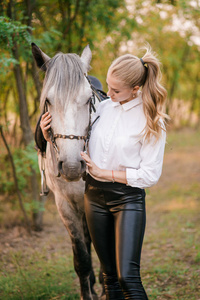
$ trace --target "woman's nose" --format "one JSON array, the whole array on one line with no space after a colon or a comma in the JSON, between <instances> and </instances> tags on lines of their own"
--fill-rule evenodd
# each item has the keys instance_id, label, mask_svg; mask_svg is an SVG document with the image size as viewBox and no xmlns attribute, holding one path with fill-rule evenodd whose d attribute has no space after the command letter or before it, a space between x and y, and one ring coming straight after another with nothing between
<instances>
[{"instance_id":1,"label":"woman's nose","mask_svg":"<svg viewBox=\"0 0 200 300\"><path fill-rule=\"evenodd\" d=\"M112 94L110 90L108 90L107 95L108 96L112 97L111 96L111 94Z\"/></svg>"}]
</instances>

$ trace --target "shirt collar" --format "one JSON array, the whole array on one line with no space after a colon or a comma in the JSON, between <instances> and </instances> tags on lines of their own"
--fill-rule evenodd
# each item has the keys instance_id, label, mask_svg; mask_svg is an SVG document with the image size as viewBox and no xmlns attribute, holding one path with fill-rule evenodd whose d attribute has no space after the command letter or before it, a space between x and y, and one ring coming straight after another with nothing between
<instances>
[{"instance_id":1,"label":"shirt collar","mask_svg":"<svg viewBox=\"0 0 200 300\"><path fill-rule=\"evenodd\" d=\"M130 101L125 103L121 105L119 102L112 102L112 106L114 107L121 106L124 110L125 111L126 111L142 103L142 100L141 93L140 91L138 97L133 99L134 100L130 100Z\"/></svg>"}]
</instances>

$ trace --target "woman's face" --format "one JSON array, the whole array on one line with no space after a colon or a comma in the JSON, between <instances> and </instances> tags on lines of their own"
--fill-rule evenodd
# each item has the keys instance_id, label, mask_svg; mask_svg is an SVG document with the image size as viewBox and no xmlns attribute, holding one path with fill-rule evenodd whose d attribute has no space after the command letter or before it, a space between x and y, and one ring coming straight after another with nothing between
<instances>
[{"instance_id":1,"label":"woman's face","mask_svg":"<svg viewBox=\"0 0 200 300\"><path fill-rule=\"evenodd\" d=\"M134 88L131 88L127 86L121 81L115 77L108 71L107 78L108 91L107 94L111 99L114 102L120 102L120 104L123 104L133 99L134 98L133 93L134 95Z\"/></svg>"}]
</instances>

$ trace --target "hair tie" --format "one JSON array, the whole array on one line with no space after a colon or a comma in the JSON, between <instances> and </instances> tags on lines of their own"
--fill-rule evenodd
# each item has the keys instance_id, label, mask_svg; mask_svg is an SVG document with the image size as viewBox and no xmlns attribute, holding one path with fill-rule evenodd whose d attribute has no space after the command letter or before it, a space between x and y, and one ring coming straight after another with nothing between
<instances>
[{"instance_id":1,"label":"hair tie","mask_svg":"<svg viewBox=\"0 0 200 300\"><path fill-rule=\"evenodd\" d=\"M140 58L140 60L144 67L147 69L147 63L144 62L142 58Z\"/></svg>"}]
</instances>

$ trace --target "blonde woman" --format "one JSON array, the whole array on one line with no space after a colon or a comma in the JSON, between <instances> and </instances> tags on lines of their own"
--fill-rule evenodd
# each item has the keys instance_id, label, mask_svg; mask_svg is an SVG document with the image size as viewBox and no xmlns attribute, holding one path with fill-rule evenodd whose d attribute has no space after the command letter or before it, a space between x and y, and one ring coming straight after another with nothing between
<instances>
[{"instance_id":1,"label":"blonde woman","mask_svg":"<svg viewBox=\"0 0 200 300\"><path fill-rule=\"evenodd\" d=\"M161 174L166 136L164 121L166 115L162 112L166 97L166 91L160 83L160 63L148 48L146 54L141 58L128 54L118 57L111 65L107 74L108 95L111 99L101 102L97 112L100 117L93 127L89 144L89 150L90 156L82 152L81 154L88 167L85 195L85 207L87 222L93 243L103 268L104 283L106 292L106 299L112 300L121 299L148 299L140 278L140 261L141 251L145 229L146 214L145 209L145 189L157 183Z\"/></svg>"}]
</instances>

